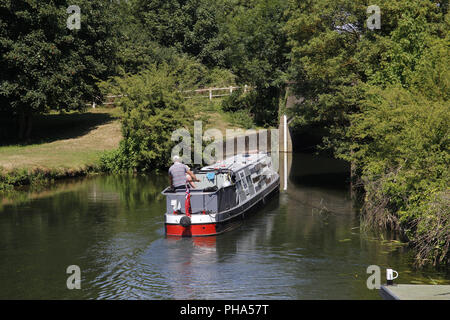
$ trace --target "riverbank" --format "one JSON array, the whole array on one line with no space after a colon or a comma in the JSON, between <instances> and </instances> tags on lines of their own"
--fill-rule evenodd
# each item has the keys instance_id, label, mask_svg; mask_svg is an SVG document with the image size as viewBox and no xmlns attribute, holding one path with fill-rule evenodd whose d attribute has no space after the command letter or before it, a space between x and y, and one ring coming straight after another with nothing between
<instances>
[{"instance_id":1,"label":"riverbank","mask_svg":"<svg viewBox=\"0 0 450 320\"><path fill-rule=\"evenodd\" d=\"M35 120L33 140L26 143L0 146L0 190L8 190L19 186L40 183L53 180L82 176L99 171L99 159L104 152L117 148L122 137L120 122L120 110L116 108L91 109L84 113L60 114L51 114L41 116Z\"/></svg>"},{"instance_id":2,"label":"riverbank","mask_svg":"<svg viewBox=\"0 0 450 320\"><path fill-rule=\"evenodd\" d=\"M105 152L117 149L122 138L121 124L120 120L121 114L121 108L101 108L90 109L83 113L70 113L66 114L52 113L35 117L33 125L33 138L27 142L19 144L13 140L3 138L0 147L0 192L27 185L41 185L53 180L85 176L89 174L101 172L100 159ZM230 124L228 114L221 111L219 99L212 103L206 103L202 100L197 103L194 118L205 123L205 129L214 128L224 132L228 129L235 129L241 127ZM4 120L0 120L0 124L5 131L14 130L14 123Z\"/></svg>"}]
</instances>

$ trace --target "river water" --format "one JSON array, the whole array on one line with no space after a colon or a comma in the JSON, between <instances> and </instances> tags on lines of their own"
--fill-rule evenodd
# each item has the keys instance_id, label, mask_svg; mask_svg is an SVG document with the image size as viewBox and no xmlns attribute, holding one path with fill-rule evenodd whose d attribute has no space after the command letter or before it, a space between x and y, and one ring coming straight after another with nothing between
<instances>
[{"instance_id":1,"label":"river water","mask_svg":"<svg viewBox=\"0 0 450 320\"><path fill-rule=\"evenodd\" d=\"M167 238L164 233L164 221L165 199L160 193L168 181L166 174L143 176L99 176L61 182L42 192L25 192L11 199L3 199L0 206L0 299L380 299L378 290L369 290L366 286L368 265L378 265L381 269L381 283L385 282L385 270L390 267L399 272L398 283L450 283L450 275L435 270L417 271L413 268L412 252L393 238L361 230L358 213L352 206L348 181L348 167L339 161L302 154L293 154L285 191L282 173L281 191L263 206L258 208L236 229L216 237L196 238ZM78 265L81 272L81 289L68 290L67 283L67 266Z\"/></svg>"}]
</instances>

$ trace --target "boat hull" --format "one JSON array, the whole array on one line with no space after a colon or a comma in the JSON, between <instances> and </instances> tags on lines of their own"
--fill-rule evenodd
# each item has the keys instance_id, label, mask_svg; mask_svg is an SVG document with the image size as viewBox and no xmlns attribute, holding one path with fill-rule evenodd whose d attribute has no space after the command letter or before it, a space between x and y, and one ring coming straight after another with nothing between
<instances>
[{"instance_id":1,"label":"boat hull","mask_svg":"<svg viewBox=\"0 0 450 320\"><path fill-rule=\"evenodd\" d=\"M216 225L218 225L214 223L206 224L191 224L190 226L184 227L179 224L166 224L166 235L171 236L180 236L184 237L199 236L210 236L218 234L216 230Z\"/></svg>"},{"instance_id":2,"label":"boat hull","mask_svg":"<svg viewBox=\"0 0 450 320\"><path fill-rule=\"evenodd\" d=\"M190 221L190 225L186 226L182 226L180 222L181 218L185 216L184 214L178 215L170 214L166 214L165 230L167 236L191 237L212 236L220 234L233 229L239 226L245 216L245 214L258 204L264 203L267 198L279 190L280 180L279 182L279 175L276 180L256 197L253 198L243 204L224 212L213 214L197 214L191 215Z\"/></svg>"}]
</instances>

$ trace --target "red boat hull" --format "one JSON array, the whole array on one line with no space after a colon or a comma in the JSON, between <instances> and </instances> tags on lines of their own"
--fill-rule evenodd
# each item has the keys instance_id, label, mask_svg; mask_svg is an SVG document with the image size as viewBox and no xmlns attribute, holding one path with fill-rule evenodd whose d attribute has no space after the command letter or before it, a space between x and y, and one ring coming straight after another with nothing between
<instances>
[{"instance_id":1,"label":"red boat hull","mask_svg":"<svg viewBox=\"0 0 450 320\"><path fill-rule=\"evenodd\" d=\"M166 235L171 236L184 236L188 237L193 236L209 236L218 234L215 223L211 223L209 224L191 224L190 226L184 227L180 225L172 224L166 224Z\"/></svg>"},{"instance_id":2,"label":"red boat hull","mask_svg":"<svg viewBox=\"0 0 450 320\"><path fill-rule=\"evenodd\" d=\"M199 221L196 223L192 223L185 227L181 223L179 219L172 219L168 223L166 218L165 228L166 236L191 237L214 236L231 230L241 225L244 218L244 214L254 206L265 202L263 200L275 192L274 191L278 189L279 185L279 179L274 182L274 187L264 195L266 197L255 201L254 203L249 203L236 214L228 218L221 221L213 220L218 222L209 222ZM188 222L192 222L190 218ZM173 222L177 220L177 224ZM190 217L193 218L194 214ZM198 219L197 215L194 216Z\"/></svg>"}]
</instances>

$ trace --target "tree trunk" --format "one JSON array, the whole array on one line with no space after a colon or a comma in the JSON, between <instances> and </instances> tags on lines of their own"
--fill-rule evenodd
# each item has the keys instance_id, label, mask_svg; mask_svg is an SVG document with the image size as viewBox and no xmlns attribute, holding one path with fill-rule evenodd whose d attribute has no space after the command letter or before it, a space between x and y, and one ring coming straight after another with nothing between
<instances>
[{"instance_id":1,"label":"tree trunk","mask_svg":"<svg viewBox=\"0 0 450 320\"><path fill-rule=\"evenodd\" d=\"M22 112L24 111L20 112L18 116L17 127L17 136L19 140L20 141L29 140L31 136L32 128L32 113L30 112Z\"/></svg>"},{"instance_id":2,"label":"tree trunk","mask_svg":"<svg viewBox=\"0 0 450 320\"><path fill-rule=\"evenodd\" d=\"M23 140L25 133L25 127L26 125L25 116L24 112L20 112L18 115L17 122L17 137L19 141L23 141Z\"/></svg>"},{"instance_id":3,"label":"tree trunk","mask_svg":"<svg viewBox=\"0 0 450 320\"><path fill-rule=\"evenodd\" d=\"M31 112L26 115L26 123L25 138L27 141L30 140L32 131L32 127L33 121L32 114Z\"/></svg>"},{"instance_id":4,"label":"tree trunk","mask_svg":"<svg viewBox=\"0 0 450 320\"><path fill-rule=\"evenodd\" d=\"M351 198L354 202L356 200L357 194L357 186L355 185L356 179L357 181L356 170L356 164L354 159L353 158L354 152L353 147L350 152L351 153L351 157L352 159L350 165L350 186Z\"/></svg>"}]
</instances>

